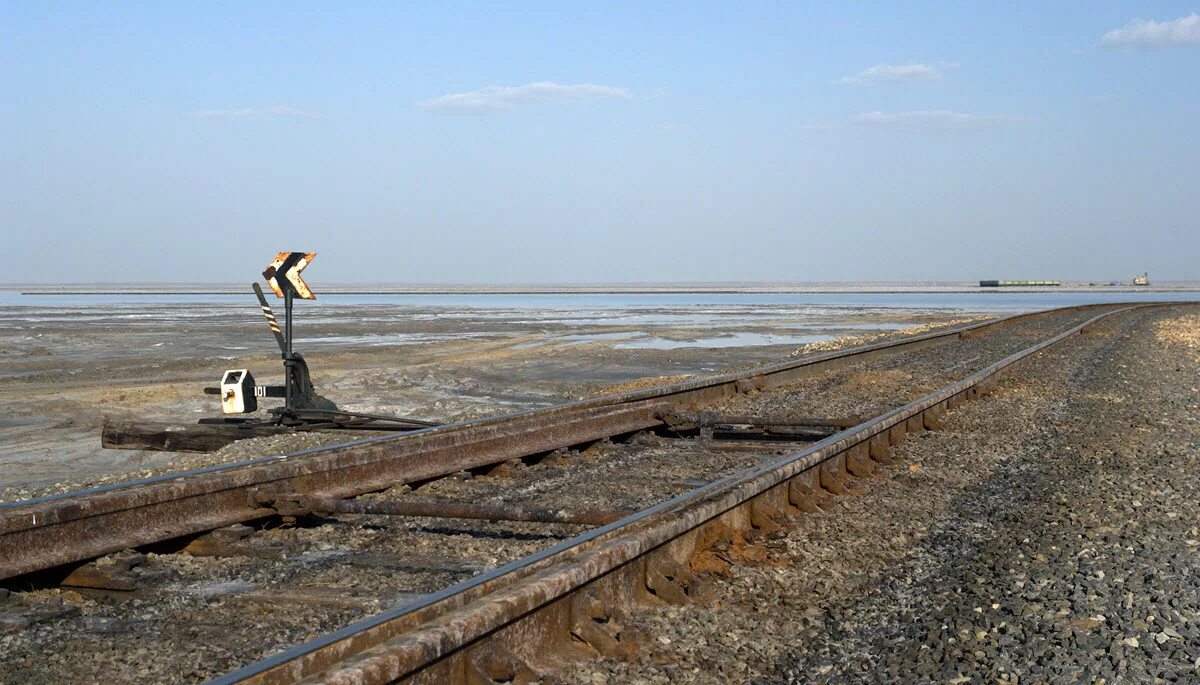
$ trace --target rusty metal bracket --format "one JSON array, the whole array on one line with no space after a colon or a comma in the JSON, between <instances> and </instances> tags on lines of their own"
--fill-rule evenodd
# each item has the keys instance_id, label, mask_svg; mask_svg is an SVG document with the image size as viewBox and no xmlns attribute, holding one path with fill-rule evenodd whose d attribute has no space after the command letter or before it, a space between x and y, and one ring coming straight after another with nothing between
<instances>
[{"instance_id":1,"label":"rusty metal bracket","mask_svg":"<svg viewBox=\"0 0 1200 685\"><path fill-rule=\"evenodd\" d=\"M149 558L144 554L130 551L122 554L113 555L101 563L90 562L77 567L61 580L60 585L67 587L126 592L135 591L144 579L133 573L133 569L147 564Z\"/></svg>"},{"instance_id":2,"label":"rusty metal bracket","mask_svg":"<svg viewBox=\"0 0 1200 685\"><path fill-rule=\"evenodd\" d=\"M195 538L179 551L192 556L205 557L247 557L265 559L277 559L282 557L286 551L281 543L272 542L253 544L250 539L256 529L245 525L238 524L221 528Z\"/></svg>"},{"instance_id":3,"label":"rusty metal bracket","mask_svg":"<svg viewBox=\"0 0 1200 685\"><path fill-rule=\"evenodd\" d=\"M660 555L656 558L647 560L645 567L645 586L657 598L672 604L682 604L690 602L689 589L695 580L695 574L686 566L668 557Z\"/></svg>"},{"instance_id":4,"label":"rusty metal bracket","mask_svg":"<svg viewBox=\"0 0 1200 685\"><path fill-rule=\"evenodd\" d=\"M310 495L299 493L280 493L275 495L268 504L279 516L292 517L305 516L314 513L330 513L327 511L321 511L322 500L315 498Z\"/></svg>"},{"instance_id":5,"label":"rusty metal bracket","mask_svg":"<svg viewBox=\"0 0 1200 685\"><path fill-rule=\"evenodd\" d=\"M860 443L846 452L846 467L850 474L857 478L868 478L874 476L876 465L869 457L868 450L868 445L865 443Z\"/></svg>"},{"instance_id":6,"label":"rusty metal bracket","mask_svg":"<svg viewBox=\"0 0 1200 685\"><path fill-rule=\"evenodd\" d=\"M493 641L473 648L468 654L465 660L463 685L532 685L536 684L547 685L553 681L535 670L524 660L498 642Z\"/></svg>"},{"instance_id":7,"label":"rusty metal bracket","mask_svg":"<svg viewBox=\"0 0 1200 685\"><path fill-rule=\"evenodd\" d=\"M939 431L944 429L944 424L943 417L947 404L943 403L929 408L923 414L923 423L926 430L935 431Z\"/></svg>"},{"instance_id":8,"label":"rusty metal bracket","mask_svg":"<svg viewBox=\"0 0 1200 685\"><path fill-rule=\"evenodd\" d=\"M835 495L843 495L849 493L849 488L844 476L845 472L844 465L840 463L843 457L839 455L820 464L818 468L820 487Z\"/></svg>"},{"instance_id":9,"label":"rusty metal bracket","mask_svg":"<svg viewBox=\"0 0 1200 685\"><path fill-rule=\"evenodd\" d=\"M881 464L888 465L892 464L895 460L891 455L889 441L886 432L873 435L868 442L868 453L871 459Z\"/></svg>"},{"instance_id":10,"label":"rusty metal bracket","mask_svg":"<svg viewBox=\"0 0 1200 685\"><path fill-rule=\"evenodd\" d=\"M805 513L819 513L824 509L821 505L822 499L810 485L801 482L806 481L811 482L811 477L801 475L789 481L788 497L790 504Z\"/></svg>"},{"instance_id":11,"label":"rusty metal bracket","mask_svg":"<svg viewBox=\"0 0 1200 685\"><path fill-rule=\"evenodd\" d=\"M760 376L737 379L734 385L736 391L742 394L746 394L765 388L765 379Z\"/></svg>"},{"instance_id":12,"label":"rusty metal bracket","mask_svg":"<svg viewBox=\"0 0 1200 685\"><path fill-rule=\"evenodd\" d=\"M787 515L778 509L763 501L755 500L750 503L750 517L751 525L755 530L768 535L782 531L785 527L778 522L787 520Z\"/></svg>"},{"instance_id":13,"label":"rusty metal bracket","mask_svg":"<svg viewBox=\"0 0 1200 685\"><path fill-rule=\"evenodd\" d=\"M633 631L625 629L618 619L615 606L612 602L600 599L589 589L578 594L573 600L570 606L571 620L571 636L590 647L602 657L627 658L634 656L638 651L638 644Z\"/></svg>"}]
</instances>

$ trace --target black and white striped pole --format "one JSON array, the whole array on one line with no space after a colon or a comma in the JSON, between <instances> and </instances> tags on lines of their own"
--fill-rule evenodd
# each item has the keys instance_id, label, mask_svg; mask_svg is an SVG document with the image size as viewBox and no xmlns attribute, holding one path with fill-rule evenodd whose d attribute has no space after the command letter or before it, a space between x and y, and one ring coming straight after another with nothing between
<instances>
[{"instance_id":1,"label":"black and white striped pole","mask_svg":"<svg viewBox=\"0 0 1200 685\"><path fill-rule=\"evenodd\" d=\"M286 342L282 331L272 309L266 299L261 288L257 283L253 283L252 287L260 303L260 306L270 329L277 342L282 356L286 358L288 350Z\"/></svg>"}]
</instances>

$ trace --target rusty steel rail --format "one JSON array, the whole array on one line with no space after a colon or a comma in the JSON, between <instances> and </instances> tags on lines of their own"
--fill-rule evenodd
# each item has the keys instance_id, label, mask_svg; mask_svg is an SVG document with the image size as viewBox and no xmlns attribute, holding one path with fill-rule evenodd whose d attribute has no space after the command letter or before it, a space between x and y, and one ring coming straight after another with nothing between
<instances>
[{"instance_id":1,"label":"rusty steel rail","mask_svg":"<svg viewBox=\"0 0 1200 685\"><path fill-rule=\"evenodd\" d=\"M888 450L915 430L938 428L942 412L978 395L998 373L1110 316L1138 308L1132 306L1109 311L1002 359L957 382L770 463L745 470L446 589L423 600L376 615L213 680L210 684L324 682L362 685L400 681L418 683L526 682L538 674L538 666L566 656L620 655L633 653L635 639L621 634L620 611L635 604L687 602L693 576L687 561L719 540L734 540L750 528L769 529L790 512L809 509L809 499L874 461L886 462Z\"/></svg>"},{"instance_id":2,"label":"rusty steel rail","mask_svg":"<svg viewBox=\"0 0 1200 685\"><path fill-rule=\"evenodd\" d=\"M782 386L816 369L900 350L940 344L1033 317L1112 306L1096 304L1026 313L896 340L803 357L745 371L507 415L423 429L396 436L379 436L305 451L153 477L142 480L0 505L0 580L100 556L120 550L181 537L274 515L275 511L261 503L277 493L307 492L329 497L344 498L492 464L660 426L665 414L688 410L737 393Z\"/></svg>"}]
</instances>

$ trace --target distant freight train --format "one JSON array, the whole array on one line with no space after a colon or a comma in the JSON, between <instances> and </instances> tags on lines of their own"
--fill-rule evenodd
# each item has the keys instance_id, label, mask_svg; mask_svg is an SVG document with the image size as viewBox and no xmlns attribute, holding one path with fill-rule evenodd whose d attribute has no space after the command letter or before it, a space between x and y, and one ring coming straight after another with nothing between
<instances>
[{"instance_id":1,"label":"distant freight train","mask_svg":"<svg viewBox=\"0 0 1200 685\"><path fill-rule=\"evenodd\" d=\"M1010 287L1033 286L1062 286L1061 282L1056 280L980 280L980 287Z\"/></svg>"}]
</instances>

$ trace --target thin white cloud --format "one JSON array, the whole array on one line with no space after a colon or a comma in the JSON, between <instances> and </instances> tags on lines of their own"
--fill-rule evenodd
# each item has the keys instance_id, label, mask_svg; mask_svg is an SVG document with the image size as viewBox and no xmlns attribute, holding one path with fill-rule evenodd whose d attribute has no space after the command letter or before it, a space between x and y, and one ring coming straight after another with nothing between
<instances>
[{"instance_id":1,"label":"thin white cloud","mask_svg":"<svg viewBox=\"0 0 1200 685\"><path fill-rule=\"evenodd\" d=\"M560 84L552 82L537 82L519 86L492 86L469 92L449 94L417 103L418 107L431 111L466 113L482 113L512 110L524 105L561 101L590 99L627 100L634 96L627 89L588 83L580 84Z\"/></svg>"},{"instance_id":2,"label":"thin white cloud","mask_svg":"<svg viewBox=\"0 0 1200 685\"><path fill-rule=\"evenodd\" d=\"M901 127L935 129L954 129L979 128L1024 122L1028 118L1002 114L968 113L946 110L922 110L920 111L892 112L874 111L860 114L851 118L852 122L863 125L883 127Z\"/></svg>"},{"instance_id":3,"label":"thin white cloud","mask_svg":"<svg viewBox=\"0 0 1200 685\"><path fill-rule=\"evenodd\" d=\"M1187 16L1168 21L1134 20L1124 27L1110 31L1101 38L1100 47L1127 47L1160 48L1174 45L1193 44L1200 44L1200 15L1193 13Z\"/></svg>"},{"instance_id":4,"label":"thin white cloud","mask_svg":"<svg viewBox=\"0 0 1200 685\"><path fill-rule=\"evenodd\" d=\"M288 106L269 106L263 107L228 109L220 109L200 110L188 112L187 115L194 118L217 119L288 118L298 118L315 119L323 117L318 113Z\"/></svg>"},{"instance_id":5,"label":"thin white cloud","mask_svg":"<svg viewBox=\"0 0 1200 685\"><path fill-rule=\"evenodd\" d=\"M927 81L941 79L947 69L957 67L958 63L948 62L936 64L913 63L896 65L888 64L878 64L870 67L856 74L845 76L839 82L843 84L856 85L866 85L880 83L889 83L915 81Z\"/></svg>"}]
</instances>

